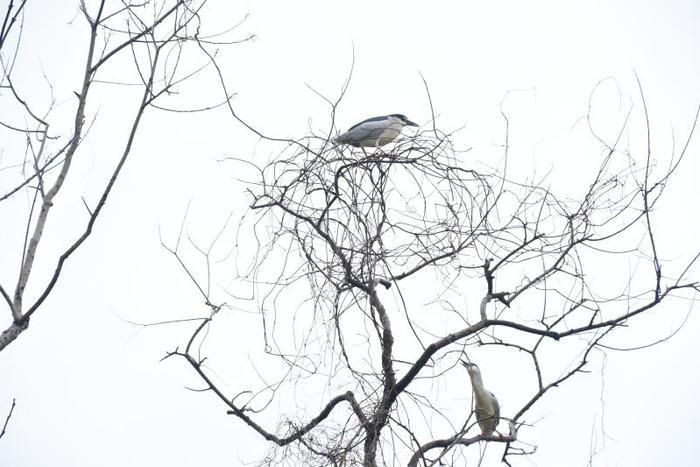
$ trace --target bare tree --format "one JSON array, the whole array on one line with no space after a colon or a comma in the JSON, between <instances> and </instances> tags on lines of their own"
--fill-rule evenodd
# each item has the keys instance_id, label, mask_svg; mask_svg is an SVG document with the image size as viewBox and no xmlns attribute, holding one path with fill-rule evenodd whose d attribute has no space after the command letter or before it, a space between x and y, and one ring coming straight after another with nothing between
<instances>
[{"instance_id":1,"label":"bare tree","mask_svg":"<svg viewBox=\"0 0 700 467\"><path fill-rule=\"evenodd\" d=\"M468 167L448 136L434 128L398 142L390 151L377 150L369 154L335 146L327 135L309 137L290 145L287 151L260 169L257 182L250 185L251 211L248 220L258 244L252 267L239 278L254 284L256 306L262 320L265 352L284 364L274 381L256 391L243 386L236 397L223 393L204 364L203 346L214 318L226 304L212 299L210 274L202 285L186 267L212 311L199 323L184 348L167 354L185 358L205 383L205 390L213 391L235 416L280 448L265 461L271 464L304 461L333 465L379 465L395 461L412 465L434 465L457 448L481 441L504 443L503 461L532 451L518 441L517 432L529 410L549 392L585 369L592 351L614 344L614 331L676 295L699 290L698 283L685 277L699 255L692 256L673 278L662 273L663 260L654 236L653 210L686 152L693 131L666 171L657 175L649 141L641 162L618 144L628 128L627 118L614 142L599 141L604 149L598 170L579 199L565 199L538 183L510 180L502 170ZM466 350L480 346L512 347L529 355L534 384L526 389L520 408L504 416L509 426L506 436L470 435L475 422L472 416L446 421L454 434L437 439L427 419L446 418L425 382L444 377ZM319 412L305 421L299 412L284 415L276 434L255 422L255 414L271 410L271 400L285 400L284 392L319 383L319 378L338 394L318 404ZM587 269L621 254L636 261L636 272L614 286L591 278ZM573 362L563 366L543 360L543 348L554 345L574 356ZM308 300L294 301L301 278L310 285ZM219 235L208 250L199 249L209 267ZM181 236L172 251L184 266L181 251ZM506 117L505 159L508 151L508 121ZM429 302L429 306L417 306L416 298ZM470 301L479 313L468 312Z\"/></svg>"},{"instance_id":2,"label":"bare tree","mask_svg":"<svg viewBox=\"0 0 700 467\"><path fill-rule=\"evenodd\" d=\"M496 169L469 162L470 152L455 148L452 137L433 126L388 148L365 152L334 144L331 131L290 142L273 160L260 166L238 160L256 173L249 185L250 209L235 232L237 261L251 264L238 269L235 285L213 289L212 265L229 254L223 229L206 249L194 245L206 272L200 276L181 233L175 245L167 245L193 281L209 308L183 346L165 355L184 358L205 384L201 391L214 393L234 416L274 445L262 465L455 465L478 459L477 452L463 448L481 442L501 444L503 463L535 450L518 436L533 406L546 403L546 395L554 388L574 380L589 364L592 352L618 345L617 331L673 298L692 301L700 286L688 276L699 255L694 253L670 275L655 235L654 209L685 155L698 118L696 113L690 134L665 170L659 168L649 140L642 155L620 146L629 129L629 112L611 142L589 129L601 148L596 172L576 198L550 191L543 180L525 181L508 173L509 121L504 112L503 164ZM501 414L507 428L497 435L478 435L475 418L464 405L442 400L437 386L452 373L462 355L478 352L480 347L492 347L504 353L516 350L527 356L528 379L518 384L521 405ZM260 317L264 360L255 362L262 384L236 380L237 390L225 390L206 341L222 310L243 306L242 290L250 290L249 300ZM612 268L619 257L634 264L634 273L594 274L592 268ZM647 136L652 131L640 87ZM260 419L278 419L277 428L265 428ZM471 391L462 373L464 399ZM251 331L242 327L233 334L239 337ZM333 117L338 101L331 103Z\"/></svg>"},{"instance_id":3,"label":"bare tree","mask_svg":"<svg viewBox=\"0 0 700 467\"><path fill-rule=\"evenodd\" d=\"M176 99L183 86L205 70L209 61L203 49L211 43L219 47L240 41L231 39L231 30L213 35L205 33L201 14L207 1L165 0L108 3L103 0L88 6L81 0L78 15L84 27L86 46L85 61L74 91L67 100L72 109L69 116L65 111L66 96L54 96L51 82L46 78L45 88L52 92L49 103L37 104L34 98L37 90L16 77L20 72L17 58L31 52L22 47L23 24L33 3L25 0L16 5L11 0L4 15L0 37L0 97L4 111L0 123L3 150L0 162L0 207L6 211L3 217L27 210L26 221L3 222L3 229L10 227L17 229L21 243L10 242L2 245L8 259L18 251L18 276L14 284L0 283L0 292L12 322L0 335L0 352L28 328L31 318L41 307L57 285L68 259L80 249L91 235L122 170L130 155L145 112L151 108L180 112L209 109L212 105L198 109L178 108ZM59 204L69 202L61 197L71 182L70 174L75 160L81 156L81 145L97 116L97 110L104 102L99 86L127 86L131 89L141 88L132 102L110 102L120 107L131 106L132 120L123 123L127 130L121 144L120 153L96 197L81 198L85 209L83 222L70 224L75 238L58 252L47 249L47 226L66 220L50 215ZM36 273L36 264L39 257L44 261L53 261L54 265L46 280ZM111 146L96 144L97 150L109 157L112 152Z\"/></svg>"}]
</instances>

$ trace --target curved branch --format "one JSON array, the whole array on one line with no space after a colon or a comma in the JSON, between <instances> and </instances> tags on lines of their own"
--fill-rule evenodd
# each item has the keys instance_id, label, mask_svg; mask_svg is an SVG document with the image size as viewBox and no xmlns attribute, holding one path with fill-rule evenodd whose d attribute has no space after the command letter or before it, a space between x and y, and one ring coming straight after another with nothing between
<instances>
[{"instance_id":1,"label":"curved branch","mask_svg":"<svg viewBox=\"0 0 700 467\"><path fill-rule=\"evenodd\" d=\"M200 363L187 353L175 351L168 354L167 357L174 355L180 356L186 359L212 391L230 408L226 413L238 417L267 440L273 442L279 446L284 446L299 439L304 435L313 429L329 416L333 409L342 401L347 401L363 427L368 426L368 421L354 395L350 390L345 393L337 396L329 401L319 414L301 428L295 430L293 434L285 437L280 437L267 431L246 414L244 410L236 405L224 395L203 370Z\"/></svg>"},{"instance_id":2,"label":"curved branch","mask_svg":"<svg viewBox=\"0 0 700 467\"><path fill-rule=\"evenodd\" d=\"M413 454L408 463L408 467L416 467L421 459L424 458L425 454L431 450L440 448L447 449L458 445L465 446L469 446L480 441L508 443L516 440L515 436L511 433L509 436L489 435L480 435L469 438L463 438L460 434L450 438L434 440L424 444Z\"/></svg>"}]
</instances>

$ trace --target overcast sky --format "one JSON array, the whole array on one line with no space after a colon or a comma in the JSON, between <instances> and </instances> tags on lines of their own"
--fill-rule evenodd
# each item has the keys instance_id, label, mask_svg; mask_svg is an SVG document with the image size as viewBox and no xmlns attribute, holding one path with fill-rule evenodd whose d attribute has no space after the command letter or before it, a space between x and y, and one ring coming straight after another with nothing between
<instances>
[{"instance_id":1,"label":"overcast sky","mask_svg":"<svg viewBox=\"0 0 700 467\"><path fill-rule=\"evenodd\" d=\"M597 98L600 124L614 126L631 102L640 106L634 71L642 82L654 129L653 140L659 159L667 160L673 141L686 138L700 99L700 3L696 1L475 2L359 1L212 2L204 17L223 27L248 16L239 31L257 38L226 53L221 64L239 114L269 135L294 138L329 126L327 105L307 87L334 98L342 87L355 54L353 79L335 121L342 130L365 117L398 112L423 125L431 119L421 75L427 80L440 125L446 132L464 127L454 138L461 147L471 147L478 161L496 166L503 130L499 105L508 91L518 90L505 103L515 129L512 156L516 168L542 175L552 170L551 185L564 187L577 182L576 174L594 171L599 152L582 151L578 127L596 83L607 78ZM272 153L224 112L184 116L151 112L143 122L132 157L92 237L69 263L57 288L21 337L0 354L0 417L16 397L17 405L6 436L0 439L0 466L234 466L259 460L269 447L210 395L190 392L184 386L200 386L185 362L158 360L183 342L189 327L140 328L126 321L146 323L201 315L206 312L185 275L161 246L159 235L173 242L189 202L188 228L195 239L207 242L230 214L241 216L247 204L235 168L219 160L229 156L265 161ZM694 312L672 340L639 352L609 352L588 374L546 396L538 408L539 420L526 439L539 447L530 460L518 459L518 465L587 465L592 450L594 466L694 466L700 454L697 440L700 320ZM26 86L40 86L32 99L47 99L41 69L51 79L58 101L67 100L77 88L88 26L77 14L77 2L28 1L19 70ZM110 169L124 139L120 123L130 109L119 93L103 88L90 110L101 119L89 135L65 193L67 217L52 217L46 251L75 237L68 218L84 219L80 195L93 196L100 176ZM695 141L656 218L666 259L682 259L698 250L700 233L696 204L700 191L695 178L700 171L700 143ZM218 347L218 355L238 370L221 380L233 393L240 379L256 378L246 361L259 345L255 318L231 311L223 320L231 329L253 329ZM681 324L688 310L687 303L642 321L625 338L633 346L666 336ZM16 280L16 254L0 249L0 282ZM10 243L1 226L25 222L22 209L0 211L0 243ZM497 393L508 393L518 383L493 370L489 385ZM196 92L203 102L215 101L217 89L211 84ZM10 322L9 313L2 309L3 330ZM271 429L276 420L264 420Z\"/></svg>"}]
</instances>

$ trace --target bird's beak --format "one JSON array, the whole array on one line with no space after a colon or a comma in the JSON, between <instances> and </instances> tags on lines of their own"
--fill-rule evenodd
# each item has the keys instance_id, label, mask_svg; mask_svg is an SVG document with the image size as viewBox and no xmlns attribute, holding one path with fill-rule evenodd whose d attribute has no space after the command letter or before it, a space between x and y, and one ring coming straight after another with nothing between
<instances>
[{"instance_id":1,"label":"bird's beak","mask_svg":"<svg viewBox=\"0 0 700 467\"><path fill-rule=\"evenodd\" d=\"M413 126L418 127L419 125L409 120L406 120L406 125L409 126Z\"/></svg>"},{"instance_id":2,"label":"bird's beak","mask_svg":"<svg viewBox=\"0 0 700 467\"><path fill-rule=\"evenodd\" d=\"M460 360L462 364L465 368L470 368L468 367L472 366L472 364L464 360Z\"/></svg>"}]
</instances>

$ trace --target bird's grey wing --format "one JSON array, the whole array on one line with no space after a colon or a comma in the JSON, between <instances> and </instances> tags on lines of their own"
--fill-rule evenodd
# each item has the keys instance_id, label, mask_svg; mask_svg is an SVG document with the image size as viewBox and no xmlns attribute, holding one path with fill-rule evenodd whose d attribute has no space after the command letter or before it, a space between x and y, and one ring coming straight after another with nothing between
<instances>
[{"instance_id":1,"label":"bird's grey wing","mask_svg":"<svg viewBox=\"0 0 700 467\"><path fill-rule=\"evenodd\" d=\"M346 132L338 137L338 142L345 143L356 144L366 140L378 139L382 134L384 130L384 126L382 121L373 120L371 121L366 121L354 126Z\"/></svg>"},{"instance_id":2,"label":"bird's grey wing","mask_svg":"<svg viewBox=\"0 0 700 467\"><path fill-rule=\"evenodd\" d=\"M363 139L361 140L379 138L382 134L385 128L380 124L375 124L372 122L370 122L354 129L350 131L356 139Z\"/></svg>"}]
</instances>

